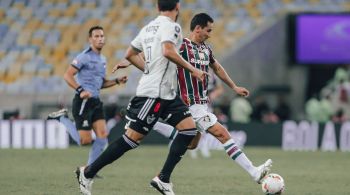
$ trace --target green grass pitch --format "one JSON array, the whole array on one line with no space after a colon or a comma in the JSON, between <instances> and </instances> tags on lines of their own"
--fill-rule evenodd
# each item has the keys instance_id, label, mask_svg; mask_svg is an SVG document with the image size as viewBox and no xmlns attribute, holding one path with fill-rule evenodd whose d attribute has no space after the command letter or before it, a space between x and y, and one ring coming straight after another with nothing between
<instances>
[{"instance_id":1,"label":"green grass pitch","mask_svg":"<svg viewBox=\"0 0 350 195\"><path fill-rule=\"evenodd\" d=\"M73 172L76 166L85 164L88 153L88 148L71 147L65 150L30 150L4 149L0 150L0 195L70 195L79 194L78 186ZM283 176L286 184L285 195L350 195L350 154L339 152L285 152L277 148L247 147L243 150L257 166L269 157L274 161L272 171ZM181 195L262 195L261 186L254 183L247 173L229 159L223 151L213 151L211 159L192 159L186 154L172 176L172 180L176 194ZM142 146L137 149L126 154L118 161L104 168L100 173L105 179L96 179L93 188L93 195L155 195L159 193L149 186L149 180L158 173L167 155L167 146Z\"/></svg>"}]
</instances>

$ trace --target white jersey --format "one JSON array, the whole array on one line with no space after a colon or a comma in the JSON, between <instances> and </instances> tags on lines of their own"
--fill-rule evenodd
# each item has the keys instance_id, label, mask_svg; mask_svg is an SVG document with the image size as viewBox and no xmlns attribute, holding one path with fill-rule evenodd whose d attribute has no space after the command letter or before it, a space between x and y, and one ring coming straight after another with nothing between
<instances>
[{"instance_id":1,"label":"white jersey","mask_svg":"<svg viewBox=\"0 0 350 195\"><path fill-rule=\"evenodd\" d=\"M162 43L167 42L174 43L178 51L182 43L182 34L180 25L173 21L169 17L163 16L159 16L144 27L142 29L137 36L131 43L132 46L137 49L144 52L145 58L145 70L139 82L136 92L136 96L158 98L169 100L174 99L176 95L177 86L176 65L163 56L162 49Z\"/></svg>"}]
</instances>

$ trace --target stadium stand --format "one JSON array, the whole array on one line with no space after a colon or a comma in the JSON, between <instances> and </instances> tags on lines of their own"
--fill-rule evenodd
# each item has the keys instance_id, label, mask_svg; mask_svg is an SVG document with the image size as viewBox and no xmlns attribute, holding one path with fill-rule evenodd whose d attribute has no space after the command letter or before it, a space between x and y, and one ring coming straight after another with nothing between
<instances>
[{"instance_id":1,"label":"stadium stand","mask_svg":"<svg viewBox=\"0 0 350 195\"><path fill-rule=\"evenodd\" d=\"M141 27L156 14L153 4L153 0L34 0L5 0L0 2L0 15L2 19L0 25L0 91L7 93L47 93L58 92L68 89L60 78L74 55L85 47L87 37L85 33L90 26L99 24L104 27L107 40L103 53L109 60L109 67L108 72L110 73L114 63L122 59L125 49ZM205 11L214 17L216 27L211 42L216 51L216 56L221 57L228 48L232 47L245 36L252 33L272 17L282 12L289 11L337 11L346 9L350 10L350 3L346 0L223 0L207 1L203 0L183 0L182 4L183 10L179 21L182 25L185 33L189 31L189 20L195 12ZM135 87L127 84L127 88L133 89ZM54 85L48 87L48 82Z\"/></svg>"}]
</instances>

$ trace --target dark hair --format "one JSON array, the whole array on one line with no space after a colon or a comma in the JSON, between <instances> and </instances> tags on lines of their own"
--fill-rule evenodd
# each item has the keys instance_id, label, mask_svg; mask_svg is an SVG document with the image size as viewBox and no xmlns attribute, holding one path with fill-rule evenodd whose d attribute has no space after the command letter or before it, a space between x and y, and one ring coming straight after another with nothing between
<instances>
[{"instance_id":1,"label":"dark hair","mask_svg":"<svg viewBox=\"0 0 350 195\"><path fill-rule=\"evenodd\" d=\"M160 11L171 11L175 9L176 5L179 1L180 0L158 0L158 7Z\"/></svg>"},{"instance_id":2,"label":"dark hair","mask_svg":"<svg viewBox=\"0 0 350 195\"><path fill-rule=\"evenodd\" d=\"M206 27L208 24L208 22L213 23L214 21L208 14L204 13L201 13L197 14L192 18L190 26L190 30L193 31L198 24L201 28L202 28Z\"/></svg>"},{"instance_id":3,"label":"dark hair","mask_svg":"<svg viewBox=\"0 0 350 195\"><path fill-rule=\"evenodd\" d=\"M90 28L89 31L89 37L93 36L92 35L92 32L95 30L103 30L103 27L99 26L94 26Z\"/></svg>"}]
</instances>

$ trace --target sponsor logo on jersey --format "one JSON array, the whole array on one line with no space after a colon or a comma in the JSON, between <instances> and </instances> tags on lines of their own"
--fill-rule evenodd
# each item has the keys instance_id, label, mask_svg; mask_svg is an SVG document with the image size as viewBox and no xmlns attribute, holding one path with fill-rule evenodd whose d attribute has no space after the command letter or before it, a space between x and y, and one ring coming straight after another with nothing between
<instances>
[{"instance_id":1,"label":"sponsor logo on jersey","mask_svg":"<svg viewBox=\"0 0 350 195\"><path fill-rule=\"evenodd\" d=\"M190 63L194 64L192 63L196 64L205 65L209 65L209 61L207 60L203 60L191 58L190 61Z\"/></svg>"},{"instance_id":2,"label":"sponsor logo on jersey","mask_svg":"<svg viewBox=\"0 0 350 195\"><path fill-rule=\"evenodd\" d=\"M147 124L150 124L157 118L153 115L155 114L150 114L152 115L148 115L147 118Z\"/></svg>"}]
</instances>

